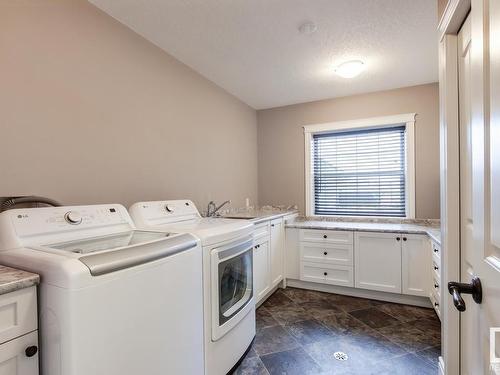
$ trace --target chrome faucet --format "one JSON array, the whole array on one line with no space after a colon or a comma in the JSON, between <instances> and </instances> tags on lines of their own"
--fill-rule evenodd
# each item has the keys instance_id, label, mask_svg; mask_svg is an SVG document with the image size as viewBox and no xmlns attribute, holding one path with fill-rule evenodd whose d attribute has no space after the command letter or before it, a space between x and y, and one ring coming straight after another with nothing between
<instances>
[{"instance_id":1,"label":"chrome faucet","mask_svg":"<svg viewBox=\"0 0 500 375\"><path fill-rule=\"evenodd\" d=\"M206 216L209 217L219 216L218 212L221 208L227 204L230 204L231 202L232 201L228 200L224 202L217 207L214 201L211 201L208 203Z\"/></svg>"}]
</instances>

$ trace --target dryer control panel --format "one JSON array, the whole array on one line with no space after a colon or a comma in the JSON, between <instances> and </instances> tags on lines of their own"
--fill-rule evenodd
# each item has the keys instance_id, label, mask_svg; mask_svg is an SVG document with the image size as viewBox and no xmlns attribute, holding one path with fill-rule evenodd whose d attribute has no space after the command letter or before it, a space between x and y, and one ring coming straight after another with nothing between
<instances>
[{"instance_id":1,"label":"dryer control panel","mask_svg":"<svg viewBox=\"0 0 500 375\"><path fill-rule=\"evenodd\" d=\"M131 216L137 226L145 226L158 225L181 222L190 220L199 219L201 216L193 202L189 200L169 200L167 201L161 201L139 202L131 206L129 210Z\"/></svg>"}]
</instances>

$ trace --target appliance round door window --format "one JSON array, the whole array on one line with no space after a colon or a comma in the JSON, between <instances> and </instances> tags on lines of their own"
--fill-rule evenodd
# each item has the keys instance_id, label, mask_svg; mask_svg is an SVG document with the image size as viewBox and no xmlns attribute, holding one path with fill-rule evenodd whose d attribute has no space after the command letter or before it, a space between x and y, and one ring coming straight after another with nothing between
<instances>
[{"instance_id":1,"label":"appliance round door window","mask_svg":"<svg viewBox=\"0 0 500 375\"><path fill-rule=\"evenodd\" d=\"M219 263L218 267L219 285L219 325L223 324L242 309L252 297L253 293L252 282L252 249L249 250L235 257L223 261Z\"/></svg>"}]
</instances>

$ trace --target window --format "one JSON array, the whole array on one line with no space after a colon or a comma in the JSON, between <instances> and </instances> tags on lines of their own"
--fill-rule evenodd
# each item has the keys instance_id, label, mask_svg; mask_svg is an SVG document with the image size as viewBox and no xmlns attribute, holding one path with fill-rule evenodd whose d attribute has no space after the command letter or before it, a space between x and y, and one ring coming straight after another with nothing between
<instances>
[{"instance_id":1,"label":"window","mask_svg":"<svg viewBox=\"0 0 500 375\"><path fill-rule=\"evenodd\" d=\"M306 165L306 215L316 215L380 217L414 217L414 163L413 150L414 114L308 126L305 127L307 160Z\"/></svg>"}]
</instances>

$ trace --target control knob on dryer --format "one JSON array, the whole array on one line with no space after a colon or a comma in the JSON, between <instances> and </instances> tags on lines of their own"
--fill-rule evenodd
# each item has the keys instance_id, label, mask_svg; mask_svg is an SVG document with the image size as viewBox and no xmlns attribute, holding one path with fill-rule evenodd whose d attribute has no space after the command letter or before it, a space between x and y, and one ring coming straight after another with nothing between
<instances>
[{"instance_id":1,"label":"control knob on dryer","mask_svg":"<svg viewBox=\"0 0 500 375\"><path fill-rule=\"evenodd\" d=\"M68 211L64 216L65 220L70 224L75 225L80 224L82 221L82 217L80 213L75 211Z\"/></svg>"}]
</instances>

